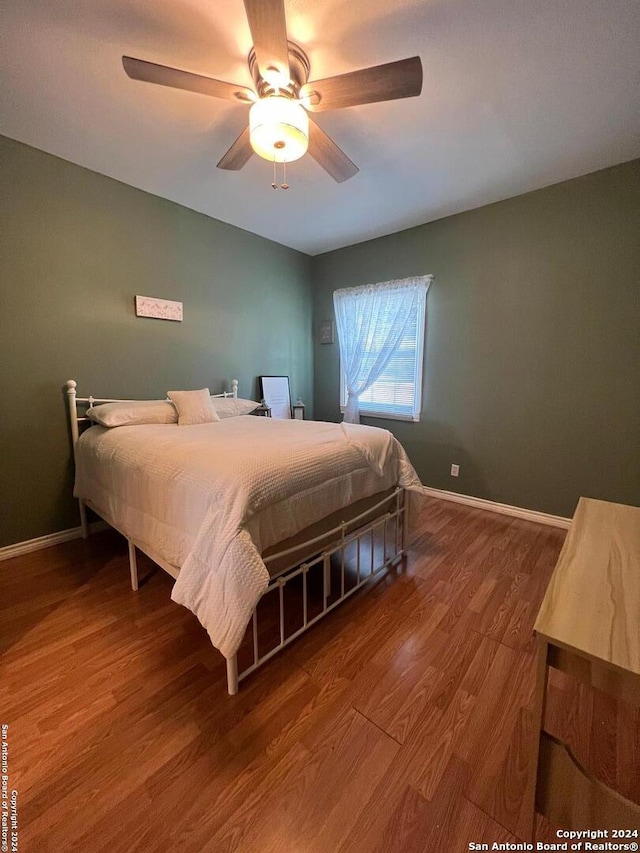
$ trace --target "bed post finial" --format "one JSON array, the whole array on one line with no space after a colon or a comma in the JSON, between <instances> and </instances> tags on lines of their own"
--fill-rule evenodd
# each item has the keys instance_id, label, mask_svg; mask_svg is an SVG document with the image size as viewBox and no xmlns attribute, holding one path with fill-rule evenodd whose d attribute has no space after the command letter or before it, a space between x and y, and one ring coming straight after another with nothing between
<instances>
[{"instance_id":1,"label":"bed post finial","mask_svg":"<svg viewBox=\"0 0 640 853\"><path fill-rule=\"evenodd\" d=\"M238 384L239 384L237 379L233 379L231 384L232 386L232 396L237 399L238 395Z\"/></svg>"},{"instance_id":2,"label":"bed post finial","mask_svg":"<svg viewBox=\"0 0 640 853\"><path fill-rule=\"evenodd\" d=\"M76 390L77 384L75 380L71 379L66 382L66 391L68 399L68 404L71 430L74 449L75 451L75 445L79 438L78 417L76 399Z\"/></svg>"}]
</instances>

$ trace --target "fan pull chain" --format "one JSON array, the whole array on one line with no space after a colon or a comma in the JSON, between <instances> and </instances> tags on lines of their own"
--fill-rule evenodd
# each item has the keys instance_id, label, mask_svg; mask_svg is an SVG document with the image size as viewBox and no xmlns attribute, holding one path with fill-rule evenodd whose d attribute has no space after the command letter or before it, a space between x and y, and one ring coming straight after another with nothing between
<instances>
[{"instance_id":1,"label":"fan pull chain","mask_svg":"<svg viewBox=\"0 0 640 853\"><path fill-rule=\"evenodd\" d=\"M286 191L289 187L286 178L286 160L282 162L283 168L282 182L278 187L277 174L277 167L276 160L274 157L273 166L273 181L271 185L274 190L280 188Z\"/></svg>"}]
</instances>

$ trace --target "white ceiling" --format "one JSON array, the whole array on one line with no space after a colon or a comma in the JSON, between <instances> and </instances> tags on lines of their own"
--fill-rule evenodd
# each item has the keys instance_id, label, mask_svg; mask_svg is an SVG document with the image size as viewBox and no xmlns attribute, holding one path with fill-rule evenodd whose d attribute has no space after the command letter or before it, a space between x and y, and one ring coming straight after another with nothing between
<instances>
[{"instance_id":1,"label":"white ceiling","mask_svg":"<svg viewBox=\"0 0 640 853\"><path fill-rule=\"evenodd\" d=\"M308 50L312 80L418 54L426 71L421 97L319 114L317 121L360 168L360 174L339 186L308 155L290 167L288 192L271 190L271 165L255 156L241 172L221 172L214 165L247 123L246 106L129 80L121 66L122 53L251 86L245 59L252 42L240 0L5 0L1 129L4 134L91 169L313 255L489 203L640 156L640 1L628 0L286 0L289 37Z\"/></svg>"}]
</instances>

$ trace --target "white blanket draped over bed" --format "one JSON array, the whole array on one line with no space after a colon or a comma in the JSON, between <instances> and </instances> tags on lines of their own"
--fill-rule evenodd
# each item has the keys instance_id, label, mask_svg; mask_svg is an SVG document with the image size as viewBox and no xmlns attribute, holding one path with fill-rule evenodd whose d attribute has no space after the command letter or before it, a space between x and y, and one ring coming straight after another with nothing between
<instances>
[{"instance_id":1,"label":"white blanket draped over bed","mask_svg":"<svg viewBox=\"0 0 640 853\"><path fill-rule=\"evenodd\" d=\"M239 649L250 616L270 580L260 552L347 505L396 485L418 490L422 487L401 445L388 431L365 426L242 416L197 426L153 425L106 428L93 426L82 435L76 447L75 497L88 499L128 537L148 547L181 571L172 591L173 600L189 608L206 628L213 643L228 659Z\"/></svg>"}]
</instances>

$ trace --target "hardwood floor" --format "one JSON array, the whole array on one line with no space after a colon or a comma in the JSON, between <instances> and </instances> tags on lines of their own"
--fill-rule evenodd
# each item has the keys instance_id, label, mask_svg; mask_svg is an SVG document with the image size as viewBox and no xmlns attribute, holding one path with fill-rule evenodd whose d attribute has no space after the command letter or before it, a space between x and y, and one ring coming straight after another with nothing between
<instances>
[{"instance_id":1,"label":"hardwood floor","mask_svg":"<svg viewBox=\"0 0 640 853\"><path fill-rule=\"evenodd\" d=\"M564 538L563 531L431 499L426 508L405 569L385 577L344 605L245 683L236 697L226 695L224 663L193 615L170 601L171 579L158 569L136 594L129 589L126 545L115 533L104 533L0 564L2 579L2 723L8 723L10 788L17 788L21 851L29 851L242 853L452 853L468 849L469 842L517 841L524 838L523 799L532 734L533 622ZM570 741L580 761L626 796L640 801L640 712L556 676L550 686L547 726ZM553 828L538 819L538 838L553 841Z\"/></svg>"}]
</instances>

